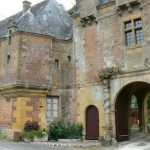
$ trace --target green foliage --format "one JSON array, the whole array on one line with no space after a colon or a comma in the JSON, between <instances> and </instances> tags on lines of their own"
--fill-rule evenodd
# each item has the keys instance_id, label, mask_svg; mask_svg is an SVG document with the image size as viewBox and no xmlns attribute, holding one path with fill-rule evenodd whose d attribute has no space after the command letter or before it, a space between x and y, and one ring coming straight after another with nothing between
<instances>
[{"instance_id":1,"label":"green foliage","mask_svg":"<svg viewBox=\"0 0 150 150\"><path fill-rule=\"evenodd\" d=\"M73 6L72 8L68 10L68 13L71 15L75 14L75 7L77 6Z\"/></svg>"},{"instance_id":2,"label":"green foliage","mask_svg":"<svg viewBox=\"0 0 150 150\"><path fill-rule=\"evenodd\" d=\"M33 142L34 138L34 131L30 131L30 132L23 131L22 133L22 137L25 138L26 138L31 141Z\"/></svg>"},{"instance_id":3,"label":"green foliage","mask_svg":"<svg viewBox=\"0 0 150 150\"><path fill-rule=\"evenodd\" d=\"M62 121L58 121L56 122L52 122L49 126L50 137L52 140L65 139L82 139L83 133L83 125L78 123L77 124L73 123L65 123Z\"/></svg>"},{"instance_id":4,"label":"green foliage","mask_svg":"<svg viewBox=\"0 0 150 150\"><path fill-rule=\"evenodd\" d=\"M37 131L36 130L34 134L39 138L43 138L46 134L46 130L45 129L41 129Z\"/></svg>"},{"instance_id":5,"label":"green foliage","mask_svg":"<svg viewBox=\"0 0 150 150\"><path fill-rule=\"evenodd\" d=\"M27 138L29 140L33 142L33 141L36 135L38 138L43 138L46 134L46 130L44 129L40 129L36 131L33 131L35 130L28 132L24 131L22 132L22 136L23 138Z\"/></svg>"},{"instance_id":6,"label":"green foliage","mask_svg":"<svg viewBox=\"0 0 150 150\"><path fill-rule=\"evenodd\" d=\"M27 138L28 140L33 141L35 136L37 136L39 138L43 138L46 134L46 130L44 129L40 129L40 127L38 123L39 122L32 121L34 122L28 121L27 121L24 126L24 131L22 132L22 136L23 138Z\"/></svg>"},{"instance_id":7,"label":"green foliage","mask_svg":"<svg viewBox=\"0 0 150 150\"><path fill-rule=\"evenodd\" d=\"M148 107L150 107L150 98L149 96L147 101Z\"/></svg>"},{"instance_id":8,"label":"green foliage","mask_svg":"<svg viewBox=\"0 0 150 150\"><path fill-rule=\"evenodd\" d=\"M0 129L0 140L7 139L7 137Z\"/></svg>"}]
</instances>

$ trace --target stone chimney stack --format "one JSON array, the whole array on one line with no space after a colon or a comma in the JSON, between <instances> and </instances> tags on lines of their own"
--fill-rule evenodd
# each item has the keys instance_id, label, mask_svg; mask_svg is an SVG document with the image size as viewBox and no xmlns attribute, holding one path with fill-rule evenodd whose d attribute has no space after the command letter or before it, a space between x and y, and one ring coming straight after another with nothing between
<instances>
[{"instance_id":1,"label":"stone chimney stack","mask_svg":"<svg viewBox=\"0 0 150 150\"><path fill-rule=\"evenodd\" d=\"M31 8L31 3L29 1L25 0L24 2L23 0L23 12L25 12Z\"/></svg>"}]
</instances>

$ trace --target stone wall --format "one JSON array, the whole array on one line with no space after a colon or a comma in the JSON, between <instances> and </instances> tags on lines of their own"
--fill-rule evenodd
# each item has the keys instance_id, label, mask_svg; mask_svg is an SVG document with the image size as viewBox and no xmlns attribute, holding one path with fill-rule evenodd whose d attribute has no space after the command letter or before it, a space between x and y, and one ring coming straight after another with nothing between
<instances>
[{"instance_id":1,"label":"stone wall","mask_svg":"<svg viewBox=\"0 0 150 150\"><path fill-rule=\"evenodd\" d=\"M0 128L4 128L11 129L12 127L13 118L12 114L13 110L13 100L11 99L7 99L1 96L0 99L0 105L1 103L0 108Z\"/></svg>"},{"instance_id":2,"label":"stone wall","mask_svg":"<svg viewBox=\"0 0 150 150\"><path fill-rule=\"evenodd\" d=\"M18 51L19 47L20 37L19 35L13 35L11 39L11 45L8 44L8 39L6 38L0 40L0 83L1 87L3 85L15 83L17 76L18 59Z\"/></svg>"},{"instance_id":3,"label":"stone wall","mask_svg":"<svg viewBox=\"0 0 150 150\"><path fill-rule=\"evenodd\" d=\"M19 97L14 101L13 110L13 130L16 131L22 131L24 126L24 125L28 120L33 121L39 122L39 124L42 128L46 128L47 127L46 116L46 99L45 97L41 98L37 97L34 98L30 97Z\"/></svg>"},{"instance_id":4,"label":"stone wall","mask_svg":"<svg viewBox=\"0 0 150 150\"><path fill-rule=\"evenodd\" d=\"M0 43L0 51L1 55L0 64L0 94L5 97L0 98L1 103L0 107L1 109L0 128L10 129L10 138L12 138L15 131L22 131L24 126L25 122L29 120L39 122L42 128L47 128L48 121L46 117L46 96L55 96L59 97L60 104L59 113L60 119L71 120L70 115L70 106L71 94L69 89L72 81L71 77L72 71L72 45L71 41L66 41L54 39L53 37L29 33L18 32L18 33L12 35L12 41L11 45L8 45L8 38L1 39ZM10 52L10 60L8 64L7 60L7 56ZM57 65L56 64L56 60L59 61Z\"/></svg>"},{"instance_id":5,"label":"stone wall","mask_svg":"<svg viewBox=\"0 0 150 150\"><path fill-rule=\"evenodd\" d=\"M51 56L50 52L52 47L52 39L48 37L41 36L30 34L22 34L20 38L20 44L19 42L20 48L19 53L18 80L26 84L41 85L41 86L44 85L51 84L51 78L49 64Z\"/></svg>"},{"instance_id":6,"label":"stone wall","mask_svg":"<svg viewBox=\"0 0 150 150\"><path fill-rule=\"evenodd\" d=\"M108 128L106 126L109 122L111 125L111 116L106 114L113 114L114 108L110 109L106 111L105 108L110 108L115 98L112 94L114 93L116 87L119 87L118 90L122 88L117 84L124 84L124 79L123 75L126 74L130 75L134 72L133 78L138 81L144 79L146 75L142 75L137 78L138 73L144 74L148 70L149 64L149 53L148 49L149 45L149 38L150 34L149 25L149 17L148 10L150 6L148 0L142 1L142 3L135 1L133 2L123 0L125 1L120 1L119 6L115 1L111 1L103 5L97 5L93 3L89 6L85 1L79 2L78 9L79 13L74 16L74 61L76 65L76 87L73 92L77 94L74 97L74 103L77 113L73 111L76 116L77 121L83 123L86 127L85 112L86 108L90 105L94 105L98 107L100 114L100 136L107 137L106 133ZM134 44L134 45L130 47L126 46L124 28L124 22L136 19L140 17L143 21L144 42L139 45ZM100 77L104 70L110 68L117 68L120 72L120 80L118 76L114 76L115 80L111 84L111 77L108 79L110 91L102 86L102 80ZM127 75L125 80L132 82ZM112 126L115 126L115 119L113 118L113 122ZM81 16L86 9L86 15ZM94 15L93 10L93 6L96 11ZM96 98L98 103L94 103ZM106 99L110 101L106 104ZM92 14L93 13L92 17L87 17ZM147 79L149 81L149 75ZM118 83L117 78L119 81ZM115 137L115 131L114 134Z\"/></svg>"}]
</instances>

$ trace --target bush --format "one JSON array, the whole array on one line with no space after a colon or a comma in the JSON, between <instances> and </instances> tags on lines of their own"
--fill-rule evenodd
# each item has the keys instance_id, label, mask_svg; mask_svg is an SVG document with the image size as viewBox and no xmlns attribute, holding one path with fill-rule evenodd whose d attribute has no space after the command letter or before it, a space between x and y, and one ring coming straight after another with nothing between
<instances>
[{"instance_id":1,"label":"bush","mask_svg":"<svg viewBox=\"0 0 150 150\"><path fill-rule=\"evenodd\" d=\"M24 130L25 132L38 131L39 130L39 126L38 122L32 121L34 122L28 121L27 121L24 126Z\"/></svg>"},{"instance_id":2,"label":"bush","mask_svg":"<svg viewBox=\"0 0 150 150\"><path fill-rule=\"evenodd\" d=\"M76 123L65 123L62 121L58 121L56 122L52 122L49 126L50 137L52 140L65 139L82 139L83 133L83 125L78 123L74 124Z\"/></svg>"},{"instance_id":3,"label":"bush","mask_svg":"<svg viewBox=\"0 0 150 150\"><path fill-rule=\"evenodd\" d=\"M46 134L46 130L44 129L39 129L40 130L33 132L35 133L33 134L39 138L43 138Z\"/></svg>"},{"instance_id":4,"label":"bush","mask_svg":"<svg viewBox=\"0 0 150 150\"><path fill-rule=\"evenodd\" d=\"M68 10L68 12L70 15L74 15L76 10L76 6L73 6L72 8Z\"/></svg>"},{"instance_id":5,"label":"bush","mask_svg":"<svg viewBox=\"0 0 150 150\"><path fill-rule=\"evenodd\" d=\"M1 129L0 130L0 140L7 139L7 135L3 133Z\"/></svg>"}]
</instances>

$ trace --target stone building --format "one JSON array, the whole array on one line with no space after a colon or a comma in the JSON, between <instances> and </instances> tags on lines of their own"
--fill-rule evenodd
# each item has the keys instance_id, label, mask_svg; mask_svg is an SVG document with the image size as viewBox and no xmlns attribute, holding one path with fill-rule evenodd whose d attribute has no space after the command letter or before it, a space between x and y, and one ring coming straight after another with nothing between
<instances>
[{"instance_id":1,"label":"stone building","mask_svg":"<svg viewBox=\"0 0 150 150\"><path fill-rule=\"evenodd\" d=\"M150 122L150 54L149 50L150 40L150 17L149 12L150 8L150 4L149 0L76 0L77 4L76 12L72 19L55 0L44 0L43 2L31 7L31 3L27 1L23 1L23 11L0 22L0 119L0 129L8 133L11 138L15 131L22 131L24 124L27 120L31 120L38 121L42 127L46 127L49 121L56 119L63 119L83 123L84 127L84 135L85 139L92 140L103 139L105 144L109 144L116 139L119 141L125 141L140 133L146 133L150 132L149 126ZM73 30L72 27L72 20L73 22ZM73 33L73 41L72 38L72 31Z\"/></svg>"},{"instance_id":2,"label":"stone building","mask_svg":"<svg viewBox=\"0 0 150 150\"><path fill-rule=\"evenodd\" d=\"M111 143L113 139L117 139L117 141L121 141L128 140L138 133L147 133L149 130L148 126L150 118L149 109L150 85L150 53L149 49L150 43L150 0L76 0L77 4L76 14L74 15L73 40L73 54L76 65L76 70L74 88L74 102L73 104L75 109L72 110L72 114L77 122L82 122L84 125L84 132L85 138L90 140L103 139L107 144Z\"/></svg>"},{"instance_id":3,"label":"stone building","mask_svg":"<svg viewBox=\"0 0 150 150\"><path fill-rule=\"evenodd\" d=\"M71 79L70 78L71 71L72 55L71 51L72 47L72 19L69 14L65 11L63 7L54 0L46 0L32 7L30 2L26 1L23 2L23 10L20 12L0 22L0 129L8 134L9 137L13 137L14 132L18 131L22 131L25 122L29 120L38 121L43 128L46 127L48 122L61 117L64 119L68 119L70 113L68 108L70 95L70 91L68 89Z\"/></svg>"}]
</instances>

